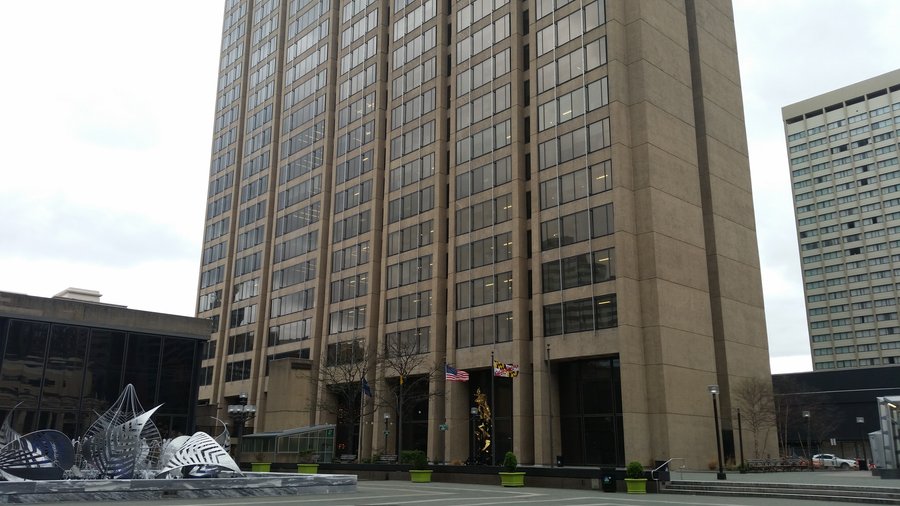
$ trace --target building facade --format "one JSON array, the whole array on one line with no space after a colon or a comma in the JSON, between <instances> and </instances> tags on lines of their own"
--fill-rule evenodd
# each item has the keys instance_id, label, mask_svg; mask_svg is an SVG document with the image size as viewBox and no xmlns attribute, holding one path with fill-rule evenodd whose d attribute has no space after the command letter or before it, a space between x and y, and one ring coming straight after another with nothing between
<instances>
[{"instance_id":1,"label":"building facade","mask_svg":"<svg viewBox=\"0 0 900 506\"><path fill-rule=\"evenodd\" d=\"M98 292L70 289L55 298L47 298L0 292L0 417L5 419L12 410L11 427L22 434L41 429L59 430L74 439L84 435L99 416L113 404L128 384L132 384L145 410L163 404L152 418L164 438L194 433L199 370L201 355L209 338L210 322L196 318L132 310L119 306L99 303Z\"/></svg>"},{"instance_id":2,"label":"building facade","mask_svg":"<svg viewBox=\"0 0 900 506\"><path fill-rule=\"evenodd\" d=\"M900 327L897 304L900 275L900 201L895 194L900 189L897 145L900 126L900 69L784 107L782 111L788 150L812 355L815 370L879 366L900 364Z\"/></svg>"},{"instance_id":3,"label":"building facade","mask_svg":"<svg viewBox=\"0 0 900 506\"><path fill-rule=\"evenodd\" d=\"M262 432L336 421L339 452L364 456L418 448L440 463L474 458L476 394L483 394L493 413L492 454L513 450L521 463L612 464L683 457L693 467L705 467L717 452L708 384L719 384L725 447L733 446L731 389L743 378L769 376L767 342L731 2L587 0L466 0L442 3L435 0L227 0L197 314L219 322L204 360L199 399L219 413L243 391L260 407L252 428ZM493 377L492 359L520 367L516 378ZM444 363L469 373L468 382L445 381ZM363 377L374 395L360 392Z\"/></svg>"}]
</instances>

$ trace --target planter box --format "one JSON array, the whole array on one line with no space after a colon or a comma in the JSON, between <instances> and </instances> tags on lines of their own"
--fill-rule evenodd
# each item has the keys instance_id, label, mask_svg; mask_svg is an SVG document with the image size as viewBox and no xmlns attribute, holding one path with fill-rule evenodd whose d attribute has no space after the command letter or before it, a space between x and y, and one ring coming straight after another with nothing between
<instances>
[{"instance_id":1,"label":"planter box","mask_svg":"<svg viewBox=\"0 0 900 506\"><path fill-rule=\"evenodd\" d=\"M318 464L314 463L297 463L297 472L301 474L317 474L318 470Z\"/></svg>"},{"instance_id":2,"label":"planter box","mask_svg":"<svg viewBox=\"0 0 900 506\"><path fill-rule=\"evenodd\" d=\"M431 481L432 470L409 470L411 482L416 483L430 483Z\"/></svg>"},{"instance_id":3,"label":"planter box","mask_svg":"<svg viewBox=\"0 0 900 506\"><path fill-rule=\"evenodd\" d=\"M261 463L255 462L251 464L251 472L270 472L271 467L271 463Z\"/></svg>"},{"instance_id":4,"label":"planter box","mask_svg":"<svg viewBox=\"0 0 900 506\"><path fill-rule=\"evenodd\" d=\"M640 478L636 479L632 478L627 478L624 480L626 484L627 493L632 494L646 494L646 486L647 480L644 478Z\"/></svg>"},{"instance_id":5,"label":"planter box","mask_svg":"<svg viewBox=\"0 0 900 506\"><path fill-rule=\"evenodd\" d=\"M501 479L501 485L507 487L520 487L524 486L524 482L525 472L500 472L499 475Z\"/></svg>"}]
</instances>

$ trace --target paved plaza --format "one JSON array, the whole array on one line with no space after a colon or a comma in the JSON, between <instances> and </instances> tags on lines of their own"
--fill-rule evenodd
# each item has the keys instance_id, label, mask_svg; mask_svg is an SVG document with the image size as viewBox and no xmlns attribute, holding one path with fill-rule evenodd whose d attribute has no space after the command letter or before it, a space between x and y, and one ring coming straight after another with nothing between
<instances>
[{"instance_id":1,"label":"paved plaza","mask_svg":"<svg viewBox=\"0 0 900 506\"><path fill-rule=\"evenodd\" d=\"M236 499L226 499L119 502L117 506L161 505L172 506L240 506L249 504L278 506L289 505L332 506L348 505L359 506L423 505L428 506L497 506L521 504L532 506L608 506L616 505L633 506L657 505L692 506L718 505L729 506L789 506L839 505L848 503L782 499L654 494L639 496L622 493L607 493L597 490L582 490L527 487L515 489L496 486L441 483L415 484L404 481L359 481L357 492L337 495L313 495L289 497L267 497ZM867 472L823 472L728 474L727 481L754 483L793 483L866 486L900 488L900 481L875 478ZM672 480L705 480L716 481L716 473L690 472L679 472L675 470ZM110 504L82 502L81 505Z\"/></svg>"}]
</instances>

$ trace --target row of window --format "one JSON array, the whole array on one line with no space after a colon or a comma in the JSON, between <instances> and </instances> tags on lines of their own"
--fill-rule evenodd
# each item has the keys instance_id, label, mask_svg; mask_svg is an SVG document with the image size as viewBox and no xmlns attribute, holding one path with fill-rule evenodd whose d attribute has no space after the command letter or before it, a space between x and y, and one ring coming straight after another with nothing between
<instances>
[{"instance_id":1,"label":"row of window","mask_svg":"<svg viewBox=\"0 0 900 506\"><path fill-rule=\"evenodd\" d=\"M306 310L315 308L315 288L313 287L290 294L279 297L272 298L271 317L274 318Z\"/></svg>"},{"instance_id":2,"label":"row of window","mask_svg":"<svg viewBox=\"0 0 900 506\"><path fill-rule=\"evenodd\" d=\"M615 294L610 294L555 304L545 305L543 309L543 321L544 335L549 336L617 327L617 299Z\"/></svg>"},{"instance_id":3,"label":"row of window","mask_svg":"<svg viewBox=\"0 0 900 506\"><path fill-rule=\"evenodd\" d=\"M510 106L511 84L505 84L475 99L456 108L456 124L457 130L461 130L473 124L483 120L503 111L507 110Z\"/></svg>"},{"instance_id":4,"label":"row of window","mask_svg":"<svg viewBox=\"0 0 900 506\"><path fill-rule=\"evenodd\" d=\"M545 251L603 236L613 233L614 227L613 205L612 203L542 222L541 227L541 243L542 251Z\"/></svg>"},{"instance_id":5,"label":"row of window","mask_svg":"<svg viewBox=\"0 0 900 506\"><path fill-rule=\"evenodd\" d=\"M366 295L368 292L368 276L366 272L361 274L353 275L337 281L332 281L331 286L331 302L334 303Z\"/></svg>"},{"instance_id":6,"label":"row of window","mask_svg":"<svg viewBox=\"0 0 900 506\"><path fill-rule=\"evenodd\" d=\"M307 200L322 192L322 175L317 175L309 179L298 183L278 193L277 209L280 211L286 208ZM264 217L264 211L262 211L260 217Z\"/></svg>"},{"instance_id":7,"label":"row of window","mask_svg":"<svg viewBox=\"0 0 900 506\"><path fill-rule=\"evenodd\" d=\"M463 348L512 341L512 312L493 314L486 316L456 321L456 348Z\"/></svg>"},{"instance_id":8,"label":"row of window","mask_svg":"<svg viewBox=\"0 0 900 506\"><path fill-rule=\"evenodd\" d=\"M319 222L321 202L317 201L303 208L288 213L276 219L276 237L291 233Z\"/></svg>"},{"instance_id":9,"label":"row of window","mask_svg":"<svg viewBox=\"0 0 900 506\"><path fill-rule=\"evenodd\" d=\"M341 191L336 192L334 196L335 200L334 207L334 212L337 213L356 207L371 200L372 194L373 180L369 179L358 184Z\"/></svg>"},{"instance_id":10,"label":"row of window","mask_svg":"<svg viewBox=\"0 0 900 506\"><path fill-rule=\"evenodd\" d=\"M505 222L511 220L512 208L512 198L511 194L506 194L493 199L478 203L456 211L456 234L460 235Z\"/></svg>"},{"instance_id":11,"label":"row of window","mask_svg":"<svg viewBox=\"0 0 900 506\"><path fill-rule=\"evenodd\" d=\"M612 186L611 167L611 161L606 161L542 182L540 186L540 206L542 210L560 205L610 190Z\"/></svg>"},{"instance_id":12,"label":"row of window","mask_svg":"<svg viewBox=\"0 0 900 506\"><path fill-rule=\"evenodd\" d=\"M610 146L611 142L609 123L609 117L561 135L538 145L539 169L543 170Z\"/></svg>"},{"instance_id":13,"label":"row of window","mask_svg":"<svg viewBox=\"0 0 900 506\"><path fill-rule=\"evenodd\" d=\"M543 93L570 80L581 76L585 73L607 64L607 52L606 37L602 37L586 44L564 55L558 57L553 61L540 67L537 73L538 93Z\"/></svg>"},{"instance_id":14,"label":"row of window","mask_svg":"<svg viewBox=\"0 0 900 506\"><path fill-rule=\"evenodd\" d=\"M435 157L434 153L431 153L419 159L413 160L395 168L391 169L389 177L389 190L394 191L432 176L435 171Z\"/></svg>"},{"instance_id":15,"label":"row of window","mask_svg":"<svg viewBox=\"0 0 900 506\"><path fill-rule=\"evenodd\" d=\"M544 293L609 281L615 278L615 271L614 248L600 250L542 263L541 267L542 289Z\"/></svg>"},{"instance_id":16,"label":"row of window","mask_svg":"<svg viewBox=\"0 0 900 506\"><path fill-rule=\"evenodd\" d=\"M459 272L495 263L503 262L512 258L512 245L511 232L507 232L491 237L474 241L470 243L457 246L455 253L456 272Z\"/></svg>"},{"instance_id":17,"label":"row of window","mask_svg":"<svg viewBox=\"0 0 900 506\"><path fill-rule=\"evenodd\" d=\"M436 0L426 0L418 7L410 11L403 17L394 22L393 29L393 41L398 41L406 35L433 18L436 13Z\"/></svg>"},{"instance_id":18,"label":"row of window","mask_svg":"<svg viewBox=\"0 0 900 506\"><path fill-rule=\"evenodd\" d=\"M309 260L274 271L272 285L272 290L276 290L298 284L304 282L316 279L316 266L317 260L314 258Z\"/></svg>"},{"instance_id":19,"label":"row of window","mask_svg":"<svg viewBox=\"0 0 900 506\"><path fill-rule=\"evenodd\" d=\"M460 39L456 46L456 60L458 64L463 62L509 37L510 31L510 15L506 14L490 23L470 36Z\"/></svg>"},{"instance_id":20,"label":"row of window","mask_svg":"<svg viewBox=\"0 0 900 506\"><path fill-rule=\"evenodd\" d=\"M469 171L461 172L457 169L456 184L456 198L461 199L490 189L510 181L512 168L511 165L511 157L507 156L498 160L486 164Z\"/></svg>"},{"instance_id":21,"label":"row of window","mask_svg":"<svg viewBox=\"0 0 900 506\"><path fill-rule=\"evenodd\" d=\"M512 299L512 271L460 282L456 284L456 309L461 309L510 300Z\"/></svg>"},{"instance_id":22,"label":"row of window","mask_svg":"<svg viewBox=\"0 0 900 506\"><path fill-rule=\"evenodd\" d=\"M388 256L394 255L415 249L421 246L426 246L430 244L434 241L434 224L431 219L390 233L388 235Z\"/></svg>"},{"instance_id":23,"label":"row of window","mask_svg":"<svg viewBox=\"0 0 900 506\"><path fill-rule=\"evenodd\" d=\"M553 24L537 32L537 42L538 56L543 55L557 48L589 31L602 25L606 22L604 1L600 0L586 5L583 9L576 11L569 15L557 20Z\"/></svg>"},{"instance_id":24,"label":"row of window","mask_svg":"<svg viewBox=\"0 0 900 506\"><path fill-rule=\"evenodd\" d=\"M511 143L511 120L506 120L482 130L470 136L465 136L456 141L456 163L460 164L479 157L494 150L503 148Z\"/></svg>"},{"instance_id":25,"label":"row of window","mask_svg":"<svg viewBox=\"0 0 900 506\"><path fill-rule=\"evenodd\" d=\"M607 76L591 83L584 87L562 95L538 107L538 128L540 132L581 116L586 113L607 105L609 101Z\"/></svg>"},{"instance_id":26,"label":"row of window","mask_svg":"<svg viewBox=\"0 0 900 506\"><path fill-rule=\"evenodd\" d=\"M433 263L431 254L425 256L404 261L387 266L386 275L386 287L389 289L411 284L431 279Z\"/></svg>"},{"instance_id":27,"label":"row of window","mask_svg":"<svg viewBox=\"0 0 900 506\"><path fill-rule=\"evenodd\" d=\"M386 300L385 309L385 323L390 323L412 319L431 315L432 305L432 299L431 290L422 292L402 295L396 298L391 298Z\"/></svg>"}]
</instances>

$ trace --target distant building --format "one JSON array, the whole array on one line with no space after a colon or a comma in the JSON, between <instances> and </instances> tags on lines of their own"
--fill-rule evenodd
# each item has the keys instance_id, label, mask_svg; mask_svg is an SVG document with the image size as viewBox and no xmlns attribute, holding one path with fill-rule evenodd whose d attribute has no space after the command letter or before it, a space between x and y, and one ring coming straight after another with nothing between
<instances>
[{"instance_id":1,"label":"distant building","mask_svg":"<svg viewBox=\"0 0 900 506\"><path fill-rule=\"evenodd\" d=\"M717 454L709 384L719 384L726 455L735 448L734 387L746 377L769 378L768 350L733 16L730 2L662 2L655 0L462 0L226 1L196 314L219 321L204 363L199 398L221 417L242 391L259 410L249 430L268 432L335 422L338 453L365 457L418 448L438 462L467 461L474 451L471 411L479 388L493 409L492 447L499 459L511 449L522 463L553 464L560 455L566 465L620 465L681 457L693 468L704 467ZM519 377L492 379L492 359L519 366ZM397 352L416 357L416 366L403 373L391 365ZM444 363L470 374L468 382L445 382ZM359 417L363 370L374 394ZM395 401L402 386L407 404L399 411Z\"/></svg>"},{"instance_id":2,"label":"distant building","mask_svg":"<svg viewBox=\"0 0 900 506\"><path fill-rule=\"evenodd\" d=\"M788 151L814 370L865 367L900 364L900 324L897 305L900 283L900 166L897 147L900 136L900 69L787 106L782 109Z\"/></svg>"},{"instance_id":3,"label":"distant building","mask_svg":"<svg viewBox=\"0 0 900 506\"><path fill-rule=\"evenodd\" d=\"M133 310L121 306L99 303L100 293L70 288L52 299L0 291L0 421L15 407L11 428L21 433L42 429L57 429L74 438L84 434L90 426L118 397L126 384L133 384L145 410L163 403L153 419L163 436L193 433L200 358L209 336L210 321L195 318Z\"/></svg>"}]
</instances>

